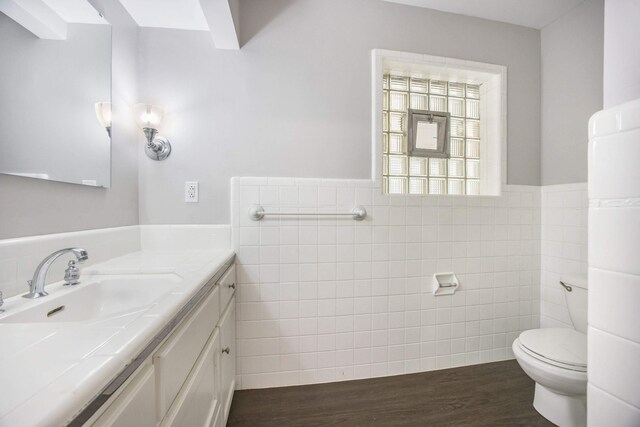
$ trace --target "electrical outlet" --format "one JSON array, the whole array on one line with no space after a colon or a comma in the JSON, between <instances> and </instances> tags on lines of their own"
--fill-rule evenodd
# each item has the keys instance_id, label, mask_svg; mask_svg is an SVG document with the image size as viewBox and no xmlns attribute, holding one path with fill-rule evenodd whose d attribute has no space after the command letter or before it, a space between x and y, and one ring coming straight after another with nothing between
<instances>
[{"instance_id":1,"label":"electrical outlet","mask_svg":"<svg viewBox=\"0 0 640 427\"><path fill-rule=\"evenodd\" d=\"M198 201L198 182L196 181L189 181L185 182L185 202L190 203L197 203Z\"/></svg>"}]
</instances>

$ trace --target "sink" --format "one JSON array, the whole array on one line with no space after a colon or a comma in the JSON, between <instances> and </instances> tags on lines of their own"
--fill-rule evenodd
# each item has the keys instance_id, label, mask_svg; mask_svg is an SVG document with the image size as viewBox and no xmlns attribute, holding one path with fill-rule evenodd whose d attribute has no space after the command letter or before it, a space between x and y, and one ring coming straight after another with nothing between
<instances>
[{"instance_id":1,"label":"sink","mask_svg":"<svg viewBox=\"0 0 640 427\"><path fill-rule=\"evenodd\" d=\"M125 275L91 276L83 278L80 284L73 286L53 285L47 288L49 296L36 300L25 301L15 312L6 312L0 320L0 324L5 323L40 323L83 322L107 319L121 316L148 309L156 302L171 292L179 289L182 279L178 274L147 274L145 275Z\"/></svg>"}]
</instances>

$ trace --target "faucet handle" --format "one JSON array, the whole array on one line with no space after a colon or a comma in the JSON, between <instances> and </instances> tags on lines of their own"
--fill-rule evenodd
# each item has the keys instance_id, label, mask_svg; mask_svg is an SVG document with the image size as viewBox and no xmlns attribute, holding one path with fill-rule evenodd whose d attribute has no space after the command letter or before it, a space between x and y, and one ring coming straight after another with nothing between
<instances>
[{"instance_id":1,"label":"faucet handle","mask_svg":"<svg viewBox=\"0 0 640 427\"><path fill-rule=\"evenodd\" d=\"M79 268L75 264L77 263L71 259L68 263L68 267L65 271L64 280L66 285L75 285L79 284L80 280L80 272Z\"/></svg>"},{"instance_id":2,"label":"faucet handle","mask_svg":"<svg viewBox=\"0 0 640 427\"><path fill-rule=\"evenodd\" d=\"M77 259L76 260L77 263L84 263L89 258L88 253L85 249L79 248L72 248L71 251L73 252Z\"/></svg>"}]
</instances>

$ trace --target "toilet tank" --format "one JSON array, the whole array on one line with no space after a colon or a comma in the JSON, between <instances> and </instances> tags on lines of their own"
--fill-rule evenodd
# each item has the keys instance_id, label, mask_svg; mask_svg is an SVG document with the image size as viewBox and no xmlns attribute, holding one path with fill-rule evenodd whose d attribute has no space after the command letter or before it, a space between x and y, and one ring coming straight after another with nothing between
<instances>
[{"instance_id":1,"label":"toilet tank","mask_svg":"<svg viewBox=\"0 0 640 427\"><path fill-rule=\"evenodd\" d=\"M561 284L565 285L563 287L570 317L576 330L583 333L587 333L587 314L588 302L587 297L588 283L586 275L568 275L561 278Z\"/></svg>"}]
</instances>

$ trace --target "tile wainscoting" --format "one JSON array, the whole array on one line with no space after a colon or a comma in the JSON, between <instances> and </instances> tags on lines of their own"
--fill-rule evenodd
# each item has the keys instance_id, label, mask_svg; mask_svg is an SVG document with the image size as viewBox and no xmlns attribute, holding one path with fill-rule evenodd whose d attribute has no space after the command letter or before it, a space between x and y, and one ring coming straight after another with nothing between
<instances>
[{"instance_id":1,"label":"tile wainscoting","mask_svg":"<svg viewBox=\"0 0 640 427\"><path fill-rule=\"evenodd\" d=\"M573 327L567 307L564 292L559 283L561 276L566 275L587 275L587 228L588 208L587 183L577 183L575 184L541 186L541 327Z\"/></svg>"},{"instance_id":2,"label":"tile wainscoting","mask_svg":"<svg viewBox=\"0 0 640 427\"><path fill-rule=\"evenodd\" d=\"M88 267L122 255L134 252L170 252L230 248L230 225L137 225L131 226L97 229L0 240L0 289L6 298L28 292L27 280L32 279L35 269L44 258L56 250L67 247L82 247L88 251L89 261L79 265L81 271ZM52 264L46 279L48 284L62 280L68 261L73 256L62 256Z\"/></svg>"},{"instance_id":3,"label":"tile wainscoting","mask_svg":"<svg viewBox=\"0 0 640 427\"><path fill-rule=\"evenodd\" d=\"M89 258L85 263L78 265L81 269L107 260L115 256L140 250L141 243L140 234L138 225L121 227L108 228L7 239L0 240L0 288L3 292L5 299L28 291L27 281L33 278L34 271L41 261L47 256L57 250L70 247L82 247L88 251ZM62 256L52 264L46 279L47 284L62 280L68 262L73 256Z\"/></svg>"},{"instance_id":4,"label":"tile wainscoting","mask_svg":"<svg viewBox=\"0 0 640 427\"><path fill-rule=\"evenodd\" d=\"M505 186L500 197L429 196L384 196L371 180L327 180L284 178L234 178L231 183L233 246L237 253L239 294L238 303L238 386L245 389L315 383L409 373L513 358L511 344L521 331L539 326L540 242L540 186ZM248 207L259 203L269 212L348 212L356 203L365 206L369 216L360 223L344 217L290 217L268 216L256 223L248 218ZM461 285L456 295L435 297L432 292L432 277L435 272L456 272Z\"/></svg>"}]
</instances>

